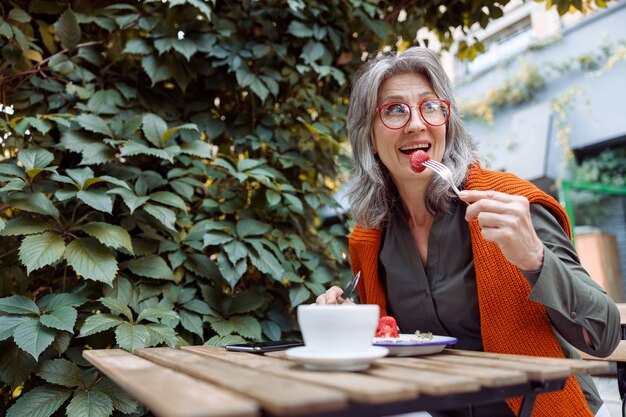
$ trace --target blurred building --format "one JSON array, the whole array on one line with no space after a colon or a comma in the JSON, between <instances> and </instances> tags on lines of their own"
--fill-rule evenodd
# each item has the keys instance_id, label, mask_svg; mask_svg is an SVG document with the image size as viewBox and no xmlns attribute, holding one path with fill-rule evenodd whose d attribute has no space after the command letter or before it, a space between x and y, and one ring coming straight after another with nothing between
<instances>
[{"instance_id":1,"label":"blurred building","mask_svg":"<svg viewBox=\"0 0 626 417\"><path fill-rule=\"evenodd\" d=\"M492 169L512 172L534 183L554 196L559 198L559 181L570 178L564 154L570 150L578 160L612 146L626 146L626 0L610 2L607 7L588 10L585 14L577 12L560 17L554 8L547 10L544 2L513 0L507 6L503 17L489 23L486 29L476 29L467 38L470 43L473 36L485 44L485 52L472 61L461 61L452 54L444 54L443 61L456 86L455 93L470 133L480 141L482 152L491 163ZM605 203L612 205L598 226L615 236L621 259L623 281L626 281L626 198L622 197Z\"/></svg>"}]
</instances>

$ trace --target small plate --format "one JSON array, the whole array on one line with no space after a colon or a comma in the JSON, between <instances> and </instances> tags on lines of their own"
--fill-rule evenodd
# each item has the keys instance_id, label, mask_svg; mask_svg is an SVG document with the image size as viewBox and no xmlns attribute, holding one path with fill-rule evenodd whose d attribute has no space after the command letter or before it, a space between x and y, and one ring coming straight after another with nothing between
<instances>
[{"instance_id":1,"label":"small plate","mask_svg":"<svg viewBox=\"0 0 626 417\"><path fill-rule=\"evenodd\" d=\"M432 340L426 340L420 339L414 334L400 334L398 338L374 338L374 346L388 348L390 356L414 356L432 354L440 352L448 345L456 344L459 340L453 337L433 335Z\"/></svg>"},{"instance_id":2,"label":"small plate","mask_svg":"<svg viewBox=\"0 0 626 417\"><path fill-rule=\"evenodd\" d=\"M313 370L326 371L360 371L369 368L371 361L385 356L390 352L386 347L373 346L364 352L352 353L323 353L310 351L306 346L292 348L285 351L286 356L290 359L303 364L305 368Z\"/></svg>"}]
</instances>

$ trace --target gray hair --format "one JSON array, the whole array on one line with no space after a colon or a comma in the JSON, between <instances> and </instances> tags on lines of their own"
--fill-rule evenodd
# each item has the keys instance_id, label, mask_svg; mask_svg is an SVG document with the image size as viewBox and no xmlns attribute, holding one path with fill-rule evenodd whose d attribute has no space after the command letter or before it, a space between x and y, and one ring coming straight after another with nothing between
<instances>
[{"instance_id":1,"label":"gray hair","mask_svg":"<svg viewBox=\"0 0 626 417\"><path fill-rule=\"evenodd\" d=\"M377 115L378 95L382 84L391 76L408 73L418 73L424 75L429 81L438 97L450 101L450 115L446 131L446 147L442 162L450 168L454 175L455 183L460 184L464 179L471 163L483 159L479 156L477 143L467 132L459 116L449 80L436 54L427 48L419 47L412 47L400 54L387 54L381 55L363 65L357 73L352 87L347 118L347 128L353 152L354 164L347 192L353 219L364 228L377 228L384 227L399 198L397 190L387 169L373 150L372 126ZM449 212L456 197L448 185L434 174L426 192L426 206L431 213L436 214Z\"/></svg>"}]
</instances>

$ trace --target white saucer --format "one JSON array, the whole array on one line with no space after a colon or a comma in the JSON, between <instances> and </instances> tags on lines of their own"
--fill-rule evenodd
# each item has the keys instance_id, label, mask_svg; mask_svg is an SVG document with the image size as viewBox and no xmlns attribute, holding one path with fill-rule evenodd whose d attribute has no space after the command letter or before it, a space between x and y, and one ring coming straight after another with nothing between
<instances>
[{"instance_id":1,"label":"white saucer","mask_svg":"<svg viewBox=\"0 0 626 417\"><path fill-rule=\"evenodd\" d=\"M350 352L346 353L323 353L311 351L305 346L288 349L285 353L288 358L303 364L305 368L313 370L326 371L358 371L367 369L370 365L370 361L386 356L389 352L387 348L375 346L371 346L368 350L361 352L354 353Z\"/></svg>"},{"instance_id":2,"label":"white saucer","mask_svg":"<svg viewBox=\"0 0 626 417\"><path fill-rule=\"evenodd\" d=\"M457 338L446 336L433 335L429 340L417 338L415 334L400 334L398 338L374 338L374 345L380 347L385 347L389 349L389 356L412 356L433 354L441 352L447 345L452 345L458 342Z\"/></svg>"}]
</instances>

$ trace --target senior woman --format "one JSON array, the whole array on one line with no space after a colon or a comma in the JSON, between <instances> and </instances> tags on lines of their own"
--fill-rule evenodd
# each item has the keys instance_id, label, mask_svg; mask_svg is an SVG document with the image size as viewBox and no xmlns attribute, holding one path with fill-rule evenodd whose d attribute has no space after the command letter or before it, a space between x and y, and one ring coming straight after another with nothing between
<instances>
[{"instance_id":1,"label":"senior woman","mask_svg":"<svg viewBox=\"0 0 626 417\"><path fill-rule=\"evenodd\" d=\"M350 235L349 244L353 271L363 271L358 290L360 302L378 304L382 315L394 315L403 334L418 330L456 337L459 341L455 348L506 353L558 357L578 357L574 347L595 356L608 356L618 345L620 337L619 313L614 303L581 266L572 244L570 222L559 203L530 183L511 174L486 170L481 166L476 141L467 133L457 112L449 81L436 55L427 48L414 47L398 55L382 55L365 64L358 73L353 84L348 114L348 131L355 160L355 165L348 191L352 214L357 225ZM538 395L533 416L609 416L590 377L571 376L562 391ZM417 174L410 168L410 155L418 150L424 150L431 159L442 162L452 170L455 182L463 191L458 197L446 183L429 169ZM510 399L503 403L461 410L450 410L432 415L485 417L518 415L521 399ZM317 303L343 303L340 287L333 287L317 298Z\"/></svg>"}]
</instances>

